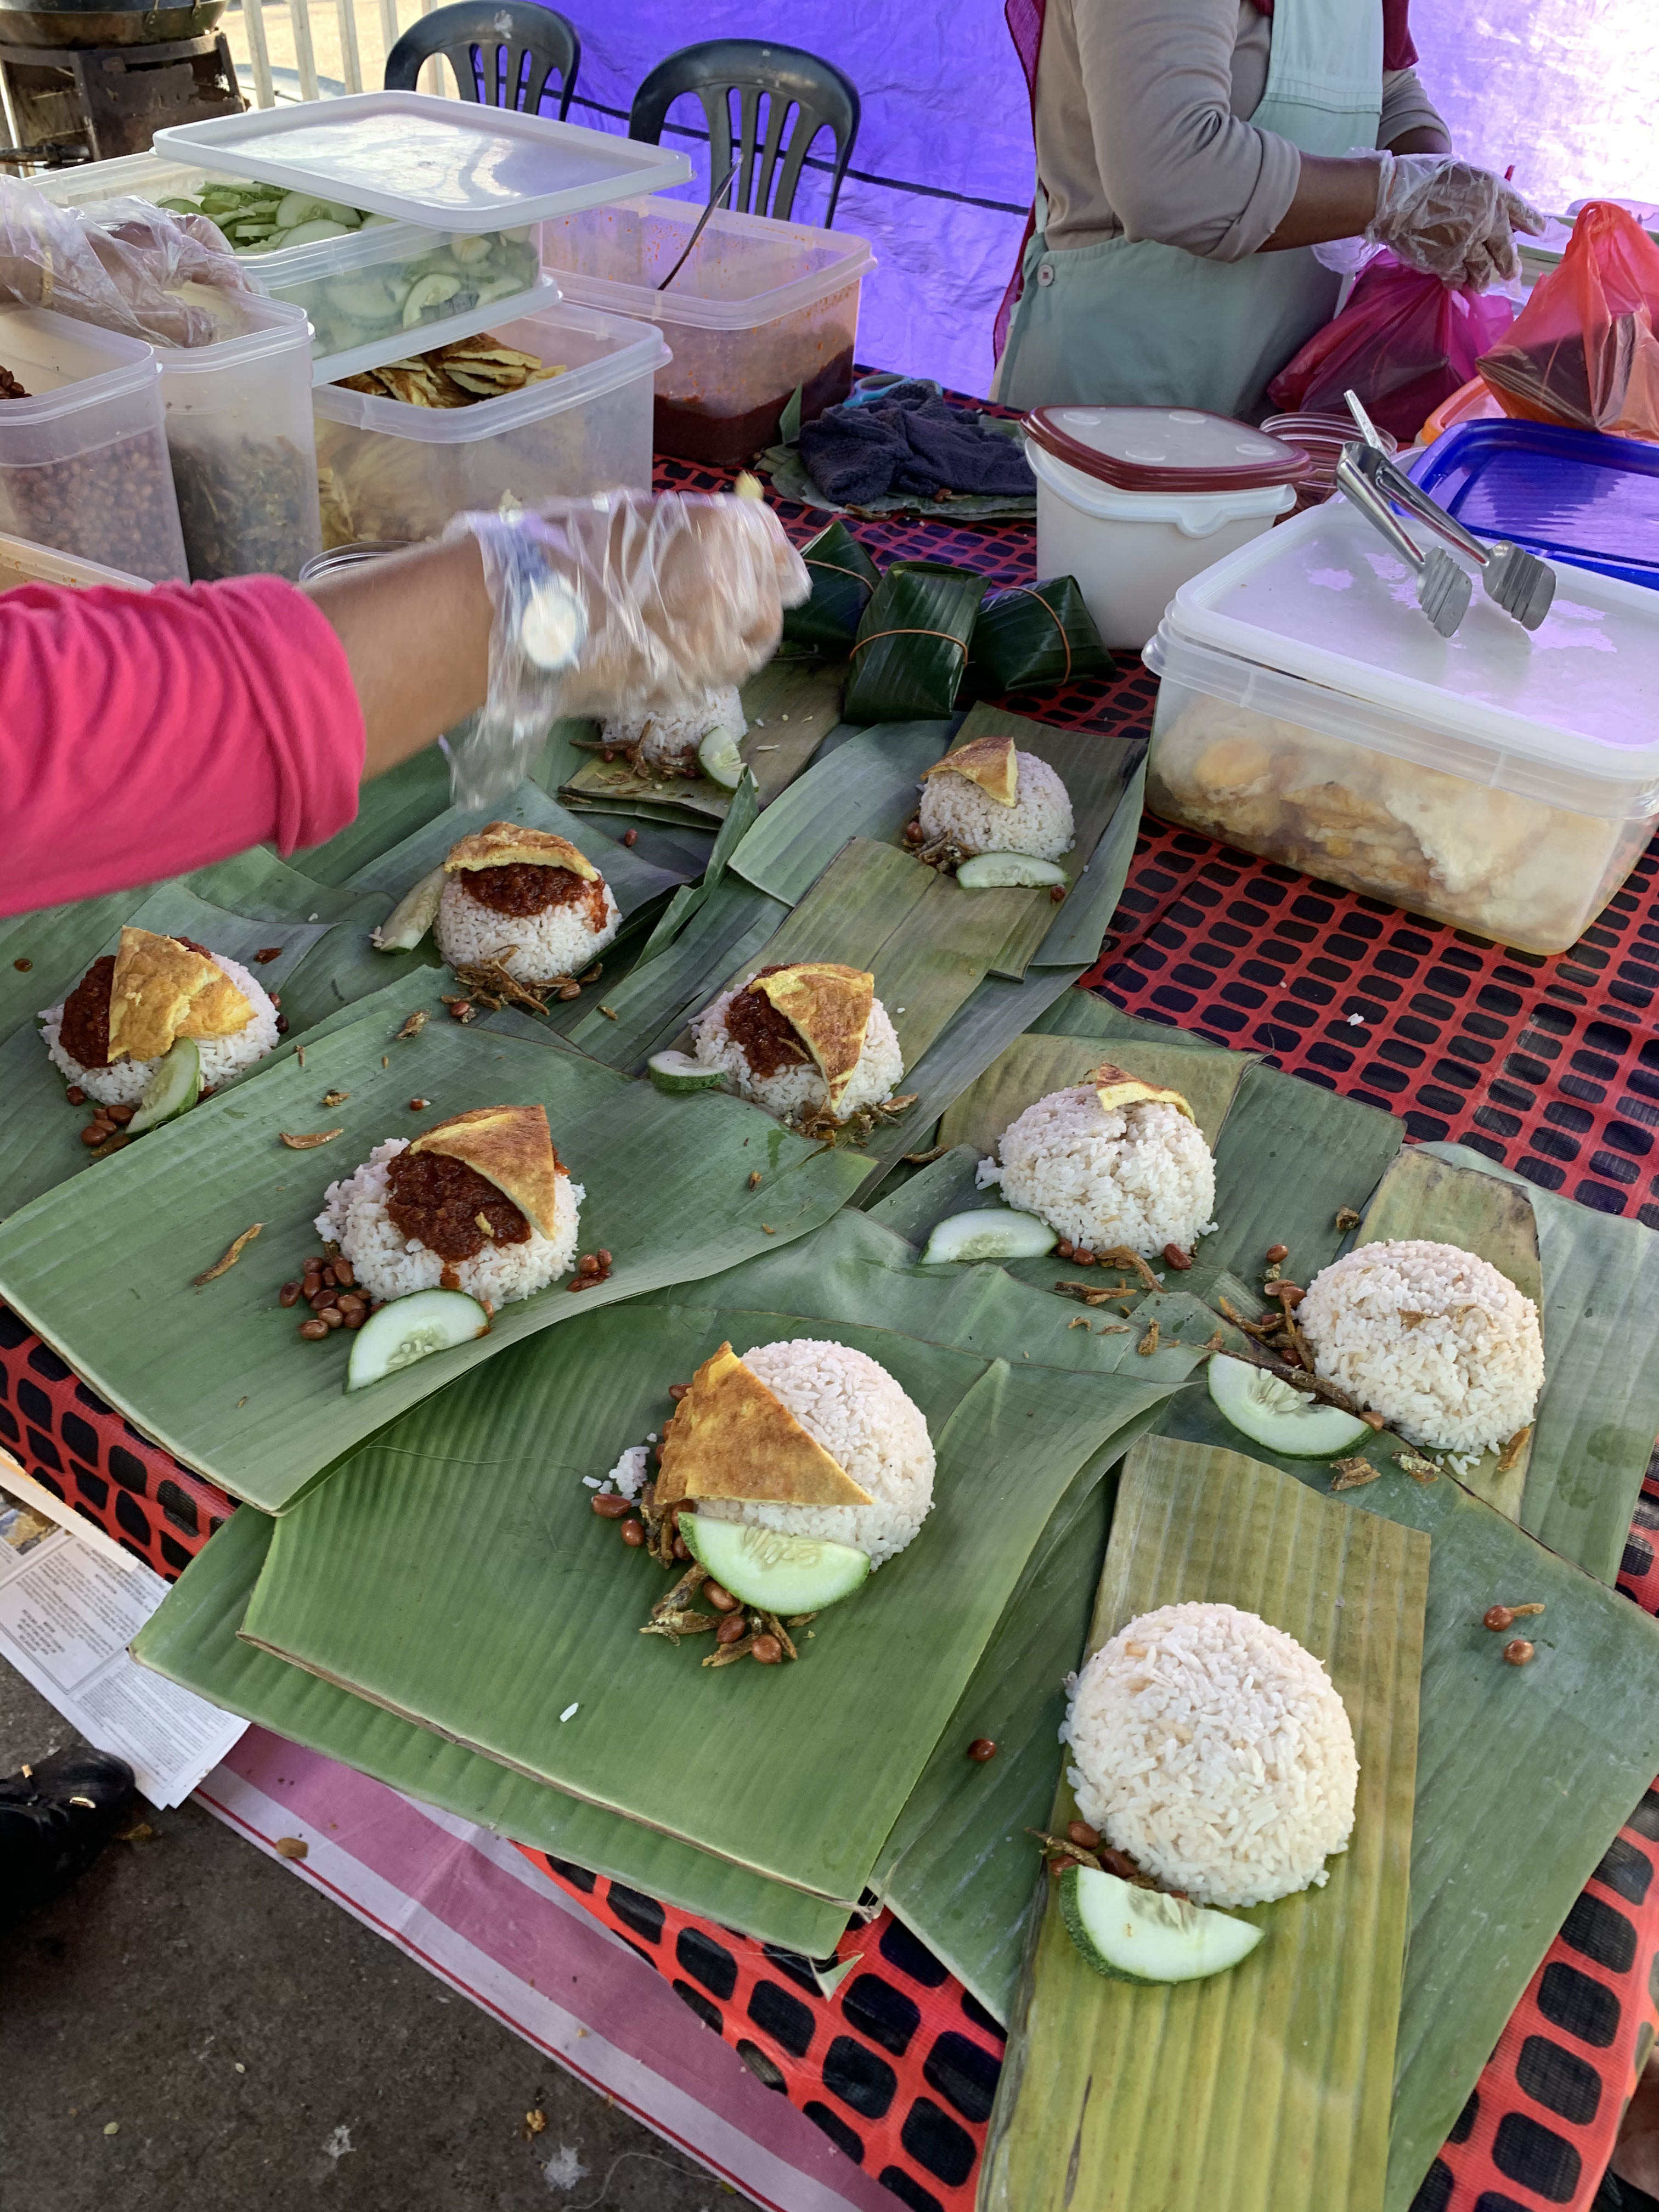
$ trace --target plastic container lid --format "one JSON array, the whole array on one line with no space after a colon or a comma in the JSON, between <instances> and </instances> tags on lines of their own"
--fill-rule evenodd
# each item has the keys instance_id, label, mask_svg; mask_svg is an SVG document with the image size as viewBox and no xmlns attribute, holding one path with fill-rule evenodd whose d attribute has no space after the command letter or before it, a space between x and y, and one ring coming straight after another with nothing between
<instances>
[{"instance_id":1,"label":"plastic container lid","mask_svg":"<svg viewBox=\"0 0 1659 2212\"><path fill-rule=\"evenodd\" d=\"M1413 478L1477 536L1515 541L1553 562L1567 562L1651 589L1659 589L1659 446L1592 431L1504 418L1449 427L1413 467Z\"/></svg>"},{"instance_id":2,"label":"plastic container lid","mask_svg":"<svg viewBox=\"0 0 1659 2212\"><path fill-rule=\"evenodd\" d=\"M1103 521L1174 525L1186 538L1204 538L1233 522L1283 514L1295 503L1296 488L1289 483L1272 483L1218 490L1126 490L1071 466L1028 437L1024 442L1025 457L1037 483L1077 513Z\"/></svg>"},{"instance_id":3,"label":"plastic container lid","mask_svg":"<svg viewBox=\"0 0 1659 2212\"><path fill-rule=\"evenodd\" d=\"M157 152L360 209L450 231L480 233L521 224L685 182L691 174L688 156L604 132L520 112L422 94L381 91L208 119L159 131L153 143Z\"/></svg>"},{"instance_id":4,"label":"plastic container lid","mask_svg":"<svg viewBox=\"0 0 1659 2212\"><path fill-rule=\"evenodd\" d=\"M3 427L7 429L41 426L99 403L156 387L161 374L155 350L148 343L44 309L16 304L0 306L0 356L29 390L30 397L5 401Z\"/></svg>"},{"instance_id":5,"label":"plastic container lid","mask_svg":"<svg viewBox=\"0 0 1659 2212\"><path fill-rule=\"evenodd\" d=\"M1109 406L1039 407L1026 417L1023 427L1035 444L1070 467L1120 490L1146 492L1231 491L1297 483L1310 472L1308 455L1231 418L1192 410Z\"/></svg>"},{"instance_id":6,"label":"plastic container lid","mask_svg":"<svg viewBox=\"0 0 1659 2212\"><path fill-rule=\"evenodd\" d=\"M1397 716L1420 736L1416 757L1447 771L1605 817L1651 812L1659 807L1659 595L1583 568L1562 568L1553 609L1536 633L1525 631L1479 593L1456 636L1443 640L1417 608L1414 580L1361 517L1340 498L1304 512L1182 585L1169 611L1169 635L1298 678L1381 710L1380 724ZM1382 750L1413 753L1380 726L1376 742Z\"/></svg>"}]
</instances>

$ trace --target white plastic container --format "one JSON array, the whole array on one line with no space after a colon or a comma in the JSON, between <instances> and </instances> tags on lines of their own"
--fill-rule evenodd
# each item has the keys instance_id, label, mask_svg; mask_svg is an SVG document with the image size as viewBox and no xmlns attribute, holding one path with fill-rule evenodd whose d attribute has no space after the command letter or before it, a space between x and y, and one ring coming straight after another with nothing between
<instances>
[{"instance_id":1,"label":"white plastic container","mask_svg":"<svg viewBox=\"0 0 1659 2212\"><path fill-rule=\"evenodd\" d=\"M1266 532L1296 503L1296 484L1307 471L1306 457L1243 424L1196 410L1104 407L1057 407L1037 410L1027 421L1026 455L1036 480L1036 562L1040 577L1073 576L1107 646L1139 650L1152 636L1176 592L1194 575Z\"/></svg>"},{"instance_id":2,"label":"white plastic container","mask_svg":"<svg viewBox=\"0 0 1659 2212\"><path fill-rule=\"evenodd\" d=\"M543 223L542 261L568 298L659 326L673 357L657 380L654 438L658 452L711 465L738 466L778 441L780 417L799 388L802 419L810 421L850 392L862 278L876 264L867 242L848 234L718 210L666 293L656 289L683 254L703 210L694 202L663 197L629 199Z\"/></svg>"},{"instance_id":3,"label":"white plastic container","mask_svg":"<svg viewBox=\"0 0 1659 2212\"><path fill-rule=\"evenodd\" d=\"M525 225L480 234L449 234L416 222L376 218L343 235L295 246L235 248L251 279L270 295L303 310L313 324L313 380L327 383L413 350L476 334L502 312L522 313L526 295L550 305L557 289L541 276L537 228ZM79 208L123 194L154 202L179 200L198 203L204 190L226 182L198 161L181 161L151 152L31 179L56 204Z\"/></svg>"},{"instance_id":4,"label":"white plastic container","mask_svg":"<svg viewBox=\"0 0 1659 2212\"><path fill-rule=\"evenodd\" d=\"M1526 951L1553 954L1575 943L1641 856L1659 813L1659 593L1559 563L1555 605L1536 633L1524 631L1478 593L1456 636L1443 640L1416 607L1414 580L1340 497L1306 512L1182 587L1145 659L1162 679L1149 763L1146 800L1158 815L1310 874Z\"/></svg>"},{"instance_id":5,"label":"white plastic container","mask_svg":"<svg viewBox=\"0 0 1659 2212\"><path fill-rule=\"evenodd\" d=\"M0 401L0 530L152 582L185 578L185 555L164 429L160 370L149 344L43 310L0 307L0 359L31 396Z\"/></svg>"},{"instance_id":6,"label":"white plastic container","mask_svg":"<svg viewBox=\"0 0 1659 2212\"><path fill-rule=\"evenodd\" d=\"M196 583L262 572L295 579L321 548L311 382L311 327L301 308L260 296L226 294L219 324L230 333L212 345L192 349L156 348L169 452L190 577Z\"/></svg>"},{"instance_id":7,"label":"white plastic container","mask_svg":"<svg viewBox=\"0 0 1659 2212\"><path fill-rule=\"evenodd\" d=\"M620 488L647 489L652 478L651 398L653 378L668 358L659 331L564 302L489 328L501 343L566 367L567 374L463 409L428 409L331 386L313 391L325 544L331 549L362 540L413 541L435 536L455 514Z\"/></svg>"}]
</instances>

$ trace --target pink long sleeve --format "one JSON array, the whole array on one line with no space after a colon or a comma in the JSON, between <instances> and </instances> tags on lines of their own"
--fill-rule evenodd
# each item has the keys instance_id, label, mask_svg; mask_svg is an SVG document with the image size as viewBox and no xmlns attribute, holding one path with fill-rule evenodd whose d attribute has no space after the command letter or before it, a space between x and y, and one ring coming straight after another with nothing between
<instances>
[{"instance_id":1,"label":"pink long sleeve","mask_svg":"<svg viewBox=\"0 0 1659 2212\"><path fill-rule=\"evenodd\" d=\"M354 817L364 757L365 726L341 642L307 596L279 578L254 577L198 586L160 586L147 593L31 586L0 595L0 913L14 913L132 887L203 866L268 840L283 853L325 841Z\"/></svg>"}]
</instances>

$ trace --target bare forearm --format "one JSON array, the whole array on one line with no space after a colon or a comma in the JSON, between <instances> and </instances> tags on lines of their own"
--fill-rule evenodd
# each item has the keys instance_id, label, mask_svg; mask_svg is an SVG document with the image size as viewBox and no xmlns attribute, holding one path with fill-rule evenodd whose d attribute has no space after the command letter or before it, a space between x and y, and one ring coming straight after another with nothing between
<instances>
[{"instance_id":1,"label":"bare forearm","mask_svg":"<svg viewBox=\"0 0 1659 2212\"><path fill-rule=\"evenodd\" d=\"M447 544L419 547L367 566L325 577L305 587L344 647L366 725L365 781L427 746L483 703L487 690L491 610L477 542L469 535Z\"/></svg>"},{"instance_id":2,"label":"bare forearm","mask_svg":"<svg viewBox=\"0 0 1659 2212\"><path fill-rule=\"evenodd\" d=\"M1389 150L1397 155L1412 154L1449 155L1453 151L1450 136L1442 129L1423 126L1404 131L1389 142Z\"/></svg>"},{"instance_id":3,"label":"bare forearm","mask_svg":"<svg viewBox=\"0 0 1659 2212\"><path fill-rule=\"evenodd\" d=\"M1288 211L1262 250L1275 251L1316 245L1361 234L1375 217L1376 207L1380 160L1369 157L1333 158L1303 154L1297 191Z\"/></svg>"}]
</instances>

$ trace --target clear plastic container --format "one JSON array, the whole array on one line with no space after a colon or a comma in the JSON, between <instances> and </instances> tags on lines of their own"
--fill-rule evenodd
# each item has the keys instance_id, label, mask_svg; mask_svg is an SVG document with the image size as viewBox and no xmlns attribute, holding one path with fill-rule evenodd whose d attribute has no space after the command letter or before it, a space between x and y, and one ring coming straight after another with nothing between
<instances>
[{"instance_id":1,"label":"clear plastic container","mask_svg":"<svg viewBox=\"0 0 1659 2212\"><path fill-rule=\"evenodd\" d=\"M501 301L514 302L542 282L534 225L476 234L448 234L410 222L372 216L343 235L276 249L237 247L250 276L270 296L303 309L313 325L313 379L323 383L386 362L421 346L441 343L484 329ZM249 189L196 164L149 152L31 179L57 204L77 208L125 193L154 202L179 199L198 204L204 191Z\"/></svg>"},{"instance_id":2,"label":"clear plastic container","mask_svg":"<svg viewBox=\"0 0 1659 2212\"><path fill-rule=\"evenodd\" d=\"M431 409L329 385L313 392L325 544L331 550L360 540L415 541L437 535L455 514L620 488L647 489L651 483L651 380L668 357L659 331L564 303L489 329L499 342L565 368L567 374L462 409Z\"/></svg>"},{"instance_id":3,"label":"clear plastic container","mask_svg":"<svg viewBox=\"0 0 1659 2212\"><path fill-rule=\"evenodd\" d=\"M543 223L541 259L568 299L658 325L673 360L657 377L654 432L658 452L713 465L737 466L777 441L781 416L799 388L802 420L811 420L850 392L862 277L875 264L868 242L847 234L717 210L667 292L656 290L684 252L703 210L694 202L658 196L634 198Z\"/></svg>"},{"instance_id":4,"label":"clear plastic container","mask_svg":"<svg viewBox=\"0 0 1659 2212\"><path fill-rule=\"evenodd\" d=\"M87 561L74 558L46 547L0 533L0 592L33 583L42 583L78 589L115 587L144 592L150 587L144 580Z\"/></svg>"},{"instance_id":5,"label":"clear plastic container","mask_svg":"<svg viewBox=\"0 0 1659 2212\"><path fill-rule=\"evenodd\" d=\"M256 573L278 574L294 580L321 547L311 381L310 326L301 308L261 297L226 294L221 327L240 323L240 328L213 345L190 349L156 348L173 475L191 580L200 582Z\"/></svg>"},{"instance_id":6,"label":"clear plastic container","mask_svg":"<svg viewBox=\"0 0 1659 2212\"><path fill-rule=\"evenodd\" d=\"M185 578L185 559L164 428L159 366L149 345L46 311L12 306L0 307L0 361L26 389L28 398L0 400L0 530L150 582Z\"/></svg>"},{"instance_id":7,"label":"clear plastic container","mask_svg":"<svg viewBox=\"0 0 1659 2212\"><path fill-rule=\"evenodd\" d=\"M1555 953L1576 943L1642 854L1659 812L1659 593L1565 566L1546 624L1529 635L1478 595L1455 639L1442 640L1416 608L1413 580L1340 498L1298 516L1182 588L1145 658L1162 679L1148 767L1147 804L1159 816L1312 875L1532 952Z\"/></svg>"}]
</instances>

